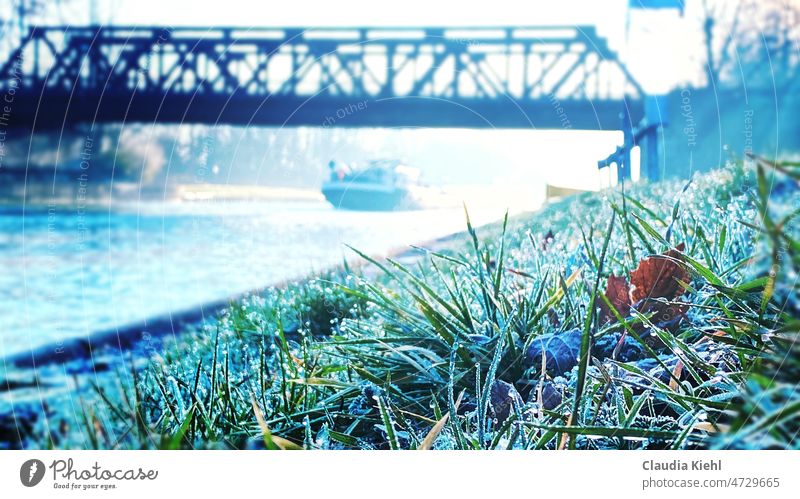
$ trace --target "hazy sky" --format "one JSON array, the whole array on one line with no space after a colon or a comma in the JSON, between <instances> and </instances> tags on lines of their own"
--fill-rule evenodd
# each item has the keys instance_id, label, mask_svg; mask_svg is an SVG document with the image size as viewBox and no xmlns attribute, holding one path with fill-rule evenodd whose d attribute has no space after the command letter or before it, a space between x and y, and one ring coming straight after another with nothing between
<instances>
[{"instance_id":1,"label":"hazy sky","mask_svg":"<svg viewBox=\"0 0 800 499\"><path fill-rule=\"evenodd\" d=\"M452 26L493 25L594 24L599 21L606 25L623 27L626 0L561 0L557 2L509 0L478 1L426 0L405 0L401 2L389 2L354 0L339 0L335 1L313 0L286 2L279 1L227 0L223 3L182 0L110 0L99 14L108 18L112 6L118 7L112 18L132 22L151 22L156 19L173 24L205 24L209 23L243 25L345 26L370 25L382 26L425 25Z\"/></svg>"},{"instance_id":2,"label":"hazy sky","mask_svg":"<svg viewBox=\"0 0 800 499\"><path fill-rule=\"evenodd\" d=\"M644 86L657 92L694 74L703 54L699 48L701 23L697 15L698 0L690 0L685 14L681 17L676 9L664 9L656 11L628 10L628 0L499 0L485 1L463 0L406 0L399 2L352 0L259 1L253 0L227 0L220 2L188 0L81 0L87 5L95 4L95 18L100 21L127 24L165 24L171 26L239 25L244 26L300 26L501 26L584 25L593 26L626 61ZM88 8L83 8L88 21Z\"/></svg>"}]
</instances>

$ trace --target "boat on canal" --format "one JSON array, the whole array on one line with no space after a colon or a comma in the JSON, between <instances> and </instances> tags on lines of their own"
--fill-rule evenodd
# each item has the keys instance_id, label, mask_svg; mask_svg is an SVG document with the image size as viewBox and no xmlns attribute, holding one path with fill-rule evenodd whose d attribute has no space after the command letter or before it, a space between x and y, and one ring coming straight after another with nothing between
<instances>
[{"instance_id":1,"label":"boat on canal","mask_svg":"<svg viewBox=\"0 0 800 499\"><path fill-rule=\"evenodd\" d=\"M333 161L329 163L330 174L328 180L323 183L322 192L325 197L335 208L365 211L388 211L414 209L419 208L419 200L415 198L415 193L422 187L419 182L420 174L419 170L409 166L398 160L371 160L364 168L355 167Z\"/></svg>"}]
</instances>

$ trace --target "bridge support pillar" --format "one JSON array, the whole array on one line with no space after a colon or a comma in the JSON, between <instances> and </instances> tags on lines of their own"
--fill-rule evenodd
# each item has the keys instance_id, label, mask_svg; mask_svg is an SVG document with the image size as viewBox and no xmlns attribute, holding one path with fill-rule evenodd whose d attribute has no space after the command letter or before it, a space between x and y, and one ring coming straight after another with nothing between
<instances>
[{"instance_id":1,"label":"bridge support pillar","mask_svg":"<svg viewBox=\"0 0 800 499\"><path fill-rule=\"evenodd\" d=\"M645 135L642 145L642 160L641 165L642 175L651 181L655 181L661 179L661 170L660 165L661 147L658 135L658 130L653 130Z\"/></svg>"},{"instance_id":2,"label":"bridge support pillar","mask_svg":"<svg viewBox=\"0 0 800 499\"><path fill-rule=\"evenodd\" d=\"M663 152L663 127L668 124L668 117L666 96L646 96L645 101L645 117L642 126L643 136L641 141L643 148L641 166L642 175L652 182L662 179L664 168L661 163Z\"/></svg>"},{"instance_id":3,"label":"bridge support pillar","mask_svg":"<svg viewBox=\"0 0 800 499\"><path fill-rule=\"evenodd\" d=\"M617 166L617 171L618 183L631 180L631 150L635 145L635 137L630 114L628 107L625 105L622 116L623 145L620 154Z\"/></svg>"}]
</instances>

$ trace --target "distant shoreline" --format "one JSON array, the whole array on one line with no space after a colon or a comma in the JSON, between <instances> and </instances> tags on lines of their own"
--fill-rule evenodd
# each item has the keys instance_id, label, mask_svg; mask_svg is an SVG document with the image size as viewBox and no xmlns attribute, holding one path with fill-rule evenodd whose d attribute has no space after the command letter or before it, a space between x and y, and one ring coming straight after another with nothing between
<instances>
[{"instance_id":1,"label":"distant shoreline","mask_svg":"<svg viewBox=\"0 0 800 499\"><path fill-rule=\"evenodd\" d=\"M118 182L113 184L113 189L109 190L106 186L95 187L81 198L60 188L51 194L42 193L39 186L26 186L29 190L19 195L5 195L0 200L0 211L37 211L51 209L83 209L89 211L107 210L117 204L162 202L231 201L241 201L322 202L325 198L318 189L310 188L240 185L236 184L198 184L184 183L172 185L165 188L147 186L140 188L138 184L127 182Z\"/></svg>"}]
</instances>

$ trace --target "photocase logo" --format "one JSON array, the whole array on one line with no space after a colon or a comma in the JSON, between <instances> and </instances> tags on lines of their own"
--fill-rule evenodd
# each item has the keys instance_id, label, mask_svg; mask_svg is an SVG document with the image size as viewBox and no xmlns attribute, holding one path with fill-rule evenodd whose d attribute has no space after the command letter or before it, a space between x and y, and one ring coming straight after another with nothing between
<instances>
[{"instance_id":1,"label":"photocase logo","mask_svg":"<svg viewBox=\"0 0 800 499\"><path fill-rule=\"evenodd\" d=\"M37 459L30 459L23 463L20 469L20 479L23 485L27 487L33 487L39 484L43 478L45 473L45 466L43 462Z\"/></svg>"},{"instance_id":2,"label":"photocase logo","mask_svg":"<svg viewBox=\"0 0 800 499\"><path fill-rule=\"evenodd\" d=\"M54 489L89 490L108 490L116 488L120 482L156 480L159 474L158 470L135 467L118 469L112 468L105 468L95 461L93 465L87 468L76 466L72 458L52 460L47 467L41 460L31 459L24 462L20 468L20 480L25 487L36 487L43 479L47 468L52 474Z\"/></svg>"}]
</instances>

